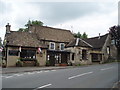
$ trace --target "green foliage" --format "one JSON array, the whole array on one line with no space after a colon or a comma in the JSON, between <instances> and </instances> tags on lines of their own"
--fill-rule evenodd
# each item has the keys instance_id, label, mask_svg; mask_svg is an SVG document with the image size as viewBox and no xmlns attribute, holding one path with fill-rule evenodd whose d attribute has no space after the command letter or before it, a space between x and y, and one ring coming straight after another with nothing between
<instances>
[{"instance_id":1,"label":"green foliage","mask_svg":"<svg viewBox=\"0 0 120 90\"><path fill-rule=\"evenodd\" d=\"M6 61L4 60L2 60L2 67L5 68L6 68Z\"/></svg>"},{"instance_id":2,"label":"green foliage","mask_svg":"<svg viewBox=\"0 0 120 90\"><path fill-rule=\"evenodd\" d=\"M19 60L16 62L16 66L18 67L22 67L23 66L23 62Z\"/></svg>"},{"instance_id":3,"label":"green foliage","mask_svg":"<svg viewBox=\"0 0 120 90\"><path fill-rule=\"evenodd\" d=\"M74 33L74 37L77 38L81 38L81 35L79 31L78 33Z\"/></svg>"},{"instance_id":4,"label":"green foliage","mask_svg":"<svg viewBox=\"0 0 120 90\"><path fill-rule=\"evenodd\" d=\"M116 26L114 26L109 28L109 32L112 38L115 42L115 46L117 47L117 59L120 60L120 25Z\"/></svg>"},{"instance_id":5,"label":"green foliage","mask_svg":"<svg viewBox=\"0 0 120 90\"><path fill-rule=\"evenodd\" d=\"M39 66L40 64L37 59L35 62L35 66Z\"/></svg>"},{"instance_id":6,"label":"green foliage","mask_svg":"<svg viewBox=\"0 0 120 90\"><path fill-rule=\"evenodd\" d=\"M25 28L19 28L19 30L17 31L24 32L28 32L29 31L28 27L30 26L28 25L36 25L43 26L44 23L40 21L36 20L34 21L33 19L32 21L28 20L27 24L25 24Z\"/></svg>"},{"instance_id":7,"label":"green foliage","mask_svg":"<svg viewBox=\"0 0 120 90\"><path fill-rule=\"evenodd\" d=\"M2 40L0 36L0 48L2 45Z\"/></svg>"},{"instance_id":8,"label":"green foliage","mask_svg":"<svg viewBox=\"0 0 120 90\"><path fill-rule=\"evenodd\" d=\"M82 36L82 38L87 38L89 36L84 32Z\"/></svg>"},{"instance_id":9,"label":"green foliage","mask_svg":"<svg viewBox=\"0 0 120 90\"><path fill-rule=\"evenodd\" d=\"M44 23L40 21L37 20L33 21L34 20L30 21L30 19L27 23L26 25L25 23L25 27L28 27L30 25L36 25L43 26Z\"/></svg>"},{"instance_id":10,"label":"green foliage","mask_svg":"<svg viewBox=\"0 0 120 90\"><path fill-rule=\"evenodd\" d=\"M50 66L50 63L47 59L46 64L46 66Z\"/></svg>"},{"instance_id":11,"label":"green foliage","mask_svg":"<svg viewBox=\"0 0 120 90\"><path fill-rule=\"evenodd\" d=\"M82 34L81 35L79 31L78 33L74 33L74 37L77 38L84 38L82 39L87 38L88 38L88 36L85 32Z\"/></svg>"}]
</instances>

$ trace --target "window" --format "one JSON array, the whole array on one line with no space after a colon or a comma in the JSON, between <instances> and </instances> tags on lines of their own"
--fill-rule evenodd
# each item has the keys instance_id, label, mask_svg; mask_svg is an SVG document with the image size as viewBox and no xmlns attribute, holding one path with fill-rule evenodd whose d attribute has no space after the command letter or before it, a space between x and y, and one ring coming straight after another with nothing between
<instances>
[{"instance_id":1,"label":"window","mask_svg":"<svg viewBox=\"0 0 120 90\"><path fill-rule=\"evenodd\" d=\"M92 53L92 60L94 61L98 60L98 54L94 53Z\"/></svg>"},{"instance_id":2,"label":"window","mask_svg":"<svg viewBox=\"0 0 120 90\"><path fill-rule=\"evenodd\" d=\"M54 50L55 50L55 43L54 42L50 42L50 46L49 49Z\"/></svg>"},{"instance_id":3,"label":"window","mask_svg":"<svg viewBox=\"0 0 120 90\"><path fill-rule=\"evenodd\" d=\"M20 57L23 58L36 58L36 50L21 50Z\"/></svg>"},{"instance_id":4,"label":"window","mask_svg":"<svg viewBox=\"0 0 120 90\"><path fill-rule=\"evenodd\" d=\"M74 60L74 52L72 55L72 60Z\"/></svg>"},{"instance_id":5,"label":"window","mask_svg":"<svg viewBox=\"0 0 120 90\"><path fill-rule=\"evenodd\" d=\"M114 45L115 45L115 40L111 40L111 44Z\"/></svg>"},{"instance_id":6,"label":"window","mask_svg":"<svg viewBox=\"0 0 120 90\"><path fill-rule=\"evenodd\" d=\"M82 50L82 59L85 60L87 59L87 51L86 50Z\"/></svg>"},{"instance_id":7,"label":"window","mask_svg":"<svg viewBox=\"0 0 120 90\"><path fill-rule=\"evenodd\" d=\"M111 47L107 46L107 54L110 54L110 48Z\"/></svg>"},{"instance_id":8,"label":"window","mask_svg":"<svg viewBox=\"0 0 120 90\"><path fill-rule=\"evenodd\" d=\"M9 55L12 56L18 56L19 52L18 50L9 50Z\"/></svg>"},{"instance_id":9,"label":"window","mask_svg":"<svg viewBox=\"0 0 120 90\"><path fill-rule=\"evenodd\" d=\"M65 44L64 43L60 43L60 50L64 50Z\"/></svg>"}]
</instances>

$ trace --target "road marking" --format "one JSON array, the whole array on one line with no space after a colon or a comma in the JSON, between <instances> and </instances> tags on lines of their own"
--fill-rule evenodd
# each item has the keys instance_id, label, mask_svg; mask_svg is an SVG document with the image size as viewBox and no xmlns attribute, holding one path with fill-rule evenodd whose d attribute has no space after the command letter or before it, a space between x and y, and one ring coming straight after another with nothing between
<instances>
[{"instance_id":1,"label":"road marking","mask_svg":"<svg viewBox=\"0 0 120 90\"><path fill-rule=\"evenodd\" d=\"M13 74L17 76L22 76L24 74Z\"/></svg>"},{"instance_id":2,"label":"road marking","mask_svg":"<svg viewBox=\"0 0 120 90\"><path fill-rule=\"evenodd\" d=\"M57 71L55 70L50 70L53 71Z\"/></svg>"},{"instance_id":3,"label":"road marking","mask_svg":"<svg viewBox=\"0 0 120 90\"><path fill-rule=\"evenodd\" d=\"M14 76L7 76L9 77L4 77L6 78L10 78Z\"/></svg>"},{"instance_id":4,"label":"road marking","mask_svg":"<svg viewBox=\"0 0 120 90\"><path fill-rule=\"evenodd\" d=\"M28 72L28 74L35 74L35 72Z\"/></svg>"},{"instance_id":5,"label":"road marking","mask_svg":"<svg viewBox=\"0 0 120 90\"><path fill-rule=\"evenodd\" d=\"M48 85L44 85L37 88L38 89L47 87L53 85L51 84L46 84Z\"/></svg>"},{"instance_id":6,"label":"road marking","mask_svg":"<svg viewBox=\"0 0 120 90\"><path fill-rule=\"evenodd\" d=\"M112 68L114 67L108 67L110 68L99 69L102 70L107 70Z\"/></svg>"},{"instance_id":7,"label":"road marking","mask_svg":"<svg viewBox=\"0 0 120 90\"><path fill-rule=\"evenodd\" d=\"M35 72L38 73L42 73L44 71L37 71L39 72Z\"/></svg>"},{"instance_id":8,"label":"road marking","mask_svg":"<svg viewBox=\"0 0 120 90\"><path fill-rule=\"evenodd\" d=\"M43 72L49 72L49 70L45 71Z\"/></svg>"},{"instance_id":9,"label":"road marking","mask_svg":"<svg viewBox=\"0 0 120 90\"><path fill-rule=\"evenodd\" d=\"M78 77L89 74L94 73L92 72L89 72L81 74L74 76L68 78L68 79L72 79Z\"/></svg>"}]
</instances>

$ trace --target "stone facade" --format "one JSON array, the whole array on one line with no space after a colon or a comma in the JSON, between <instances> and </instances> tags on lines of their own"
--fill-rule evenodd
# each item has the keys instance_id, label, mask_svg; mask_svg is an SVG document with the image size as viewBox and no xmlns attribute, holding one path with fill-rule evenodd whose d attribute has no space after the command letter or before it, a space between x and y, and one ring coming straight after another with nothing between
<instances>
[{"instance_id":1,"label":"stone facade","mask_svg":"<svg viewBox=\"0 0 120 90\"><path fill-rule=\"evenodd\" d=\"M70 60L69 63L70 61L73 65L86 64L92 64L90 52L91 49L90 48L80 47L70 47L65 50L69 50L71 52L70 56ZM83 60L82 53L83 50L87 51L86 52L86 58L84 59ZM73 55L74 55L74 56L73 57Z\"/></svg>"},{"instance_id":2,"label":"stone facade","mask_svg":"<svg viewBox=\"0 0 120 90\"><path fill-rule=\"evenodd\" d=\"M85 40L80 39L76 39L74 40L69 44L68 45L66 50L69 50L71 52L70 57L70 62L75 65L80 64L92 64L93 62L104 63L110 60L110 59L115 60L117 56L117 50L114 44L111 44L112 40L111 42L111 38L110 34L106 34L106 35L93 38L88 39L84 41ZM86 53L86 59L83 58L84 55L82 51L85 51ZM98 43L98 46L95 46L95 44L97 45ZM90 41L90 43L88 42Z\"/></svg>"},{"instance_id":3,"label":"stone facade","mask_svg":"<svg viewBox=\"0 0 120 90\"><path fill-rule=\"evenodd\" d=\"M5 62L7 67L12 67L16 66L16 64L19 58L21 58L20 55L19 47L7 47L6 49L6 53L5 57L6 55L6 60L3 62ZM39 53L38 54L37 49L35 49L36 51L35 55L36 57L37 62L38 60L39 66L45 66L46 64L46 49L42 49L41 53ZM18 51L18 55L9 55L9 51L11 50L15 50ZM22 49L22 48L21 47L21 49ZM34 66L34 65L33 64L33 66Z\"/></svg>"}]
</instances>

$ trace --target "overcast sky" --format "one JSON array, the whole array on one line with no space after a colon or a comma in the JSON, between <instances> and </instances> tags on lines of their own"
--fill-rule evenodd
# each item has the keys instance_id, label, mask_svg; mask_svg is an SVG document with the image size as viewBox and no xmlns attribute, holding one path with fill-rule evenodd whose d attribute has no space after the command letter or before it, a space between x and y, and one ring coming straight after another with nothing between
<instances>
[{"instance_id":1,"label":"overcast sky","mask_svg":"<svg viewBox=\"0 0 120 90\"><path fill-rule=\"evenodd\" d=\"M81 33L85 32L89 35L87 36L90 37L98 36L99 32L102 35L108 32L109 27L113 26L118 24L118 0L106 0L106 2L102 1L104 0L97 1L99 0L86 0L78 2L67 2L69 1L63 2L52 2L54 1L48 2L41 2L41 0L33 1L32 0L30 1L27 0L26 2L22 0L18 2L14 0L0 0L0 15L1 19L0 26L0 37L4 38L5 31L5 25L9 22L11 26L11 30L15 31L19 29L20 28L24 27L24 26L29 19L32 20L39 20L43 22L45 26L48 26L53 27L66 29L70 30L75 33L79 31Z\"/></svg>"}]
</instances>

